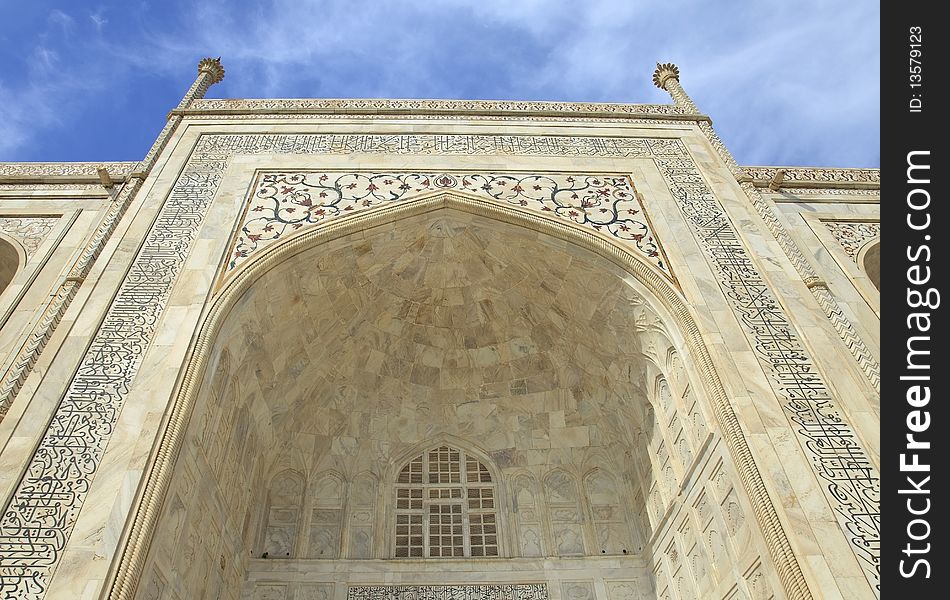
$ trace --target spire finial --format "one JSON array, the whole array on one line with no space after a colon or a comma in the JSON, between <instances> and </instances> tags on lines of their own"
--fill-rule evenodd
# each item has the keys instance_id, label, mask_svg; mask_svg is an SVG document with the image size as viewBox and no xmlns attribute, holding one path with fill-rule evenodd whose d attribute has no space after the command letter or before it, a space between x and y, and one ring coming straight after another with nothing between
<instances>
[{"instance_id":1,"label":"spire finial","mask_svg":"<svg viewBox=\"0 0 950 600\"><path fill-rule=\"evenodd\" d=\"M201 60L198 65L198 74L207 73L211 76L210 84L215 84L223 80L225 73L220 57L216 58L212 58L208 57Z\"/></svg>"},{"instance_id":2,"label":"spire finial","mask_svg":"<svg viewBox=\"0 0 950 600\"><path fill-rule=\"evenodd\" d=\"M653 81L656 86L661 89L666 90L666 84L671 79L679 80L679 69L674 63L666 63L662 64L658 62L653 75Z\"/></svg>"}]
</instances>

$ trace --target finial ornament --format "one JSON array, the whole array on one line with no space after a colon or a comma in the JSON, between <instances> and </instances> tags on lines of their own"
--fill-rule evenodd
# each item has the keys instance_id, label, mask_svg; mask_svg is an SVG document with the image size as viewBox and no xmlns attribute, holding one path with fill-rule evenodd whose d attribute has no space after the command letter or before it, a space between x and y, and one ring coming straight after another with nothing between
<instances>
[{"instance_id":1,"label":"finial ornament","mask_svg":"<svg viewBox=\"0 0 950 600\"><path fill-rule=\"evenodd\" d=\"M665 90L667 81L670 79L674 79L679 80L679 69L675 64L671 63L660 64L659 61L653 75L653 83L659 88Z\"/></svg>"},{"instance_id":2,"label":"finial ornament","mask_svg":"<svg viewBox=\"0 0 950 600\"><path fill-rule=\"evenodd\" d=\"M211 76L211 84L215 84L223 80L225 73L220 57L216 58L212 58L208 57L201 60L198 65L198 73L209 73Z\"/></svg>"}]
</instances>

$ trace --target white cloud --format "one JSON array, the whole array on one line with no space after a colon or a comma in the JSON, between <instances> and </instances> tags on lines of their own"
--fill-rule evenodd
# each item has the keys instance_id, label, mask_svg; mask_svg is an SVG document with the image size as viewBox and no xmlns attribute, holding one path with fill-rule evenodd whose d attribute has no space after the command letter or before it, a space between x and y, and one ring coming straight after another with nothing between
<instances>
[{"instance_id":1,"label":"white cloud","mask_svg":"<svg viewBox=\"0 0 950 600\"><path fill-rule=\"evenodd\" d=\"M49 15L50 29L37 32L35 45L25 55L18 80L7 76L8 83L0 86L0 155L16 157L22 149L38 143L40 133L54 131L70 123L74 114L107 88L109 76L107 63L102 62L93 67L87 62L77 61L75 49L79 36L67 35L76 27L76 23L68 14L54 8Z\"/></svg>"},{"instance_id":2,"label":"white cloud","mask_svg":"<svg viewBox=\"0 0 950 600\"><path fill-rule=\"evenodd\" d=\"M23 145L29 142L36 130L60 124L60 116L56 108L56 103L49 101L49 90L40 84L32 84L16 90L0 85L0 154L14 152Z\"/></svg>"},{"instance_id":3,"label":"white cloud","mask_svg":"<svg viewBox=\"0 0 950 600\"><path fill-rule=\"evenodd\" d=\"M0 155L15 150L29 138L29 121L23 113L22 104L20 104L21 96L0 85Z\"/></svg>"},{"instance_id":4,"label":"white cloud","mask_svg":"<svg viewBox=\"0 0 950 600\"><path fill-rule=\"evenodd\" d=\"M73 18L61 10L53 8L50 12L48 17L51 22L58 26L63 34L69 34L74 26L75 23Z\"/></svg>"},{"instance_id":5,"label":"white cloud","mask_svg":"<svg viewBox=\"0 0 950 600\"><path fill-rule=\"evenodd\" d=\"M99 9L98 11L91 14L88 16L98 31L101 31L106 24L108 23L108 19L103 15L103 9Z\"/></svg>"},{"instance_id":6,"label":"white cloud","mask_svg":"<svg viewBox=\"0 0 950 600\"><path fill-rule=\"evenodd\" d=\"M46 43L38 45L53 52L36 57L49 71L55 64L87 80L92 90L107 76L118 90L142 70L181 80L183 92L195 62L203 56L221 56L228 73L225 84L210 91L237 97L339 96L388 97L492 97L640 102L669 102L668 96L651 85L654 62L672 60L681 66L683 85L715 123L740 162L836 162L846 160L867 164L875 162L879 87L877 72L879 8L860 3L829 5L820 1L711 4L673 0L661 4L611 0L590 0L581 5L552 0L441 0L407 0L398 4L373 1L266 0L239 7L223 0L207 0L194 4L187 12L158 20L149 12L127 38L98 36L70 53ZM78 27L67 14L54 9L49 19L60 31ZM58 82L49 72L45 82L55 97L72 84ZM97 31L107 22L101 10L89 16Z\"/></svg>"},{"instance_id":7,"label":"white cloud","mask_svg":"<svg viewBox=\"0 0 950 600\"><path fill-rule=\"evenodd\" d=\"M37 46L33 52L31 65L33 68L34 72L39 71L51 72L55 70L56 64L59 60L59 53L53 49L43 46Z\"/></svg>"}]
</instances>

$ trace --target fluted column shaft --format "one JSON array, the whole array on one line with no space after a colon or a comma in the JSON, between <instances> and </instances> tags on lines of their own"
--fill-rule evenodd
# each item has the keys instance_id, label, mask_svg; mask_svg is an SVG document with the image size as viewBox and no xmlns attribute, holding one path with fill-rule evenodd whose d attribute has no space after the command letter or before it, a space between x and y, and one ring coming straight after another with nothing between
<instances>
[{"instance_id":1,"label":"fluted column shaft","mask_svg":"<svg viewBox=\"0 0 950 600\"><path fill-rule=\"evenodd\" d=\"M669 77L666 82L666 90L671 96L676 104L688 109L692 112L698 113L699 109L685 91L677 78Z\"/></svg>"},{"instance_id":2,"label":"fluted column shaft","mask_svg":"<svg viewBox=\"0 0 950 600\"><path fill-rule=\"evenodd\" d=\"M206 58L199 62L198 69L198 76L183 97L176 108L176 110L187 109L194 100L203 98L210 86L223 80L224 76L224 69L220 62L220 58L214 59Z\"/></svg>"}]
</instances>

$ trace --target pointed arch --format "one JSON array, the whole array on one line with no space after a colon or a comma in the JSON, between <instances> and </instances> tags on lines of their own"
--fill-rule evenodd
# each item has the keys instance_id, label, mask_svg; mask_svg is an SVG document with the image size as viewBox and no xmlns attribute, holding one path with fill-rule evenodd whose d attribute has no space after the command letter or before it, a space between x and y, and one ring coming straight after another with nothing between
<instances>
[{"instance_id":1,"label":"pointed arch","mask_svg":"<svg viewBox=\"0 0 950 600\"><path fill-rule=\"evenodd\" d=\"M392 554L393 558L482 557L502 556L503 548L499 514L501 496L498 492L497 479L486 464L491 462L444 440L434 442L430 440L422 451L399 462L392 485L395 497Z\"/></svg>"},{"instance_id":2,"label":"pointed arch","mask_svg":"<svg viewBox=\"0 0 950 600\"><path fill-rule=\"evenodd\" d=\"M671 386L668 379L665 375L658 375L655 380L654 387L654 406L662 413L667 413L671 410L675 410L676 404Z\"/></svg>"},{"instance_id":3,"label":"pointed arch","mask_svg":"<svg viewBox=\"0 0 950 600\"><path fill-rule=\"evenodd\" d=\"M860 270L865 273L870 281L879 292L881 288L881 280L880 282L881 268L880 264L881 258L881 238L877 237L869 241L862 246L856 254L855 259Z\"/></svg>"},{"instance_id":4,"label":"pointed arch","mask_svg":"<svg viewBox=\"0 0 950 600\"><path fill-rule=\"evenodd\" d=\"M0 233L0 294L7 288L26 262L26 254L21 244L15 239L5 234Z\"/></svg>"},{"instance_id":5,"label":"pointed arch","mask_svg":"<svg viewBox=\"0 0 950 600\"><path fill-rule=\"evenodd\" d=\"M587 472L583 479L584 496L592 526L596 553L607 555L621 555L630 553L634 547L630 525L624 510L622 499L621 481L612 473L604 468L597 467Z\"/></svg>"},{"instance_id":6,"label":"pointed arch","mask_svg":"<svg viewBox=\"0 0 950 600\"><path fill-rule=\"evenodd\" d=\"M377 523L382 521L378 515L382 507L377 506L379 481L377 476L369 471L364 471L357 474L353 480L348 497L348 507L346 520L346 557L356 559L368 559L377 557L376 551Z\"/></svg>"},{"instance_id":7,"label":"pointed arch","mask_svg":"<svg viewBox=\"0 0 950 600\"><path fill-rule=\"evenodd\" d=\"M533 230L548 229L547 234L559 230L565 233L558 238L582 236L590 240L597 240L598 247L609 247L620 249L628 260L635 260L639 270L643 270L662 280L665 285L679 285L673 273L665 271L649 261L644 254L630 246L630 241L604 233L598 228L589 227L570 220L563 220L522 206L480 196L470 192L455 190L434 190L391 204L382 205L305 227L256 251L231 270L224 269L218 277L218 288L226 287L228 283L237 279L255 263L265 259L266 255L272 255L276 248L308 239L315 234L333 233L337 229L348 229L347 224L364 223L360 228L367 229L381 223L391 222L425 213L437 208L451 208L488 217L512 224L528 224ZM658 252L663 255L661 247Z\"/></svg>"},{"instance_id":8,"label":"pointed arch","mask_svg":"<svg viewBox=\"0 0 950 600\"><path fill-rule=\"evenodd\" d=\"M584 521L581 495L576 475L561 467L550 470L543 478L542 485L548 510L554 553L559 556L580 556L587 553L588 545L584 530Z\"/></svg>"},{"instance_id":9,"label":"pointed arch","mask_svg":"<svg viewBox=\"0 0 950 600\"><path fill-rule=\"evenodd\" d=\"M309 519L309 530L307 534L305 557L315 559L333 559L341 557L344 511L346 500L346 482L343 475L334 470L327 470L316 474L312 479L308 502L309 514L304 517Z\"/></svg>"},{"instance_id":10,"label":"pointed arch","mask_svg":"<svg viewBox=\"0 0 950 600\"><path fill-rule=\"evenodd\" d=\"M267 490L267 501L265 511L264 529L261 542L262 554L275 558L295 557L297 553L297 542L299 535L299 525L305 490L305 481L303 475L294 470L286 469L273 475L268 483Z\"/></svg>"},{"instance_id":11,"label":"pointed arch","mask_svg":"<svg viewBox=\"0 0 950 600\"><path fill-rule=\"evenodd\" d=\"M452 446L464 451L468 455L475 457L485 466L493 482L501 483L502 475L495 462L486 451L480 448L473 442L449 433L441 432L425 440L411 445L394 456L389 466L389 470L385 477L387 482L394 482L403 466L413 458L423 453L440 446Z\"/></svg>"},{"instance_id":12,"label":"pointed arch","mask_svg":"<svg viewBox=\"0 0 950 600\"><path fill-rule=\"evenodd\" d=\"M546 545L543 532L543 508L538 481L533 474L526 472L519 472L511 477L511 505L517 528L515 546L520 556L528 558L535 558L545 556L545 549Z\"/></svg>"},{"instance_id":13,"label":"pointed arch","mask_svg":"<svg viewBox=\"0 0 950 600\"><path fill-rule=\"evenodd\" d=\"M436 193L396 205L385 206L307 230L269 247L220 282L201 325L160 437L160 441L148 469L139 502L133 512L126 543L117 556L116 574L109 595L110 600L126 599L138 584L174 468L205 374L218 332L242 297L262 276L279 263L304 251L360 231L440 210L453 210L476 215L522 227L580 247L598 255L630 275L625 281L639 294L649 299L649 309L662 321L673 326L667 331L676 347L689 354L690 380L696 382L720 430L744 491L748 496L773 563L790 598L808 598L808 587L733 409L696 321L681 293L667 280L616 241L592 231L583 231L568 223L552 221L539 214L530 214L512 207L453 193Z\"/></svg>"}]
</instances>

